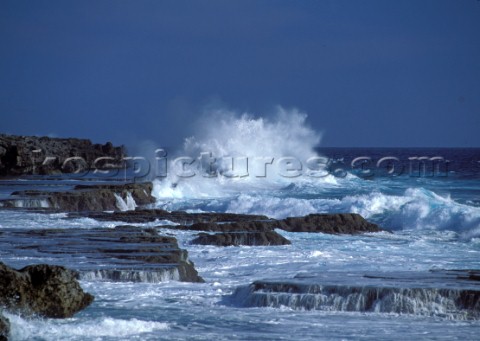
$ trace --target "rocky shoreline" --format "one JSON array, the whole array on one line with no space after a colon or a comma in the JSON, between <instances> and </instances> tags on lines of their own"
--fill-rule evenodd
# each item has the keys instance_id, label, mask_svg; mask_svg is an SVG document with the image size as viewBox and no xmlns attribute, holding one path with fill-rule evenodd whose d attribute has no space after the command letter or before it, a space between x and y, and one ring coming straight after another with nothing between
<instances>
[{"instance_id":1,"label":"rocky shoreline","mask_svg":"<svg viewBox=\"0 0 480 341\"><path fill-rule=\"evenodd\" d=\"M0 206L11 208L41 209L47 212L52 211L69 212L69 218L86 217L101 221L114 221L125 224L145 223L159 221L168 221L172 223L155 226L159 229L189 230L207 232L199 234L191 243L195 244L225 246L254 245L286 245L291 242L273 230L278 229L290 232L301 232L339 234L359 234L386 231L375 224L369 222L359 215L351 213L321 214L312 214L302 217L290 217L279 220L260 215L206 212L202 213L189 213L182 211L170 211L145 207L155 202L155 198L150 195L154 184L150 182L139 183L102 185L76 185L73 190L59 192L30 190L13 192L9 198L0 201Z\"/></svg>"},{"instance_id":2,"label":"rocky shoreline","mask_svg":"<svg viewBox=\"0 0 480 341\"><path fill-rule=\"evenodd\" d=\"M190 245L210 245L216 247L291 247L291 233L321 233L335 235L355 235L369 233L390 232L354 213L310 214L305 216L275 219L262 215L206 212L192 213L154 208L155 198L151 195L153 186L152 182L78 185L62 190L27 190L13 191L9 197L0 200L0 210L34 210L41 213L62 212L62 219L68 220L86 218L108 223L110 228L29 229L11 228L0 231L0 250L13 254L28 252L29 256L51 259L54 265L38 264L16 270L0 262L0 341L8 339L10 323L2 314L2 309L23 316L39 316L55 318L69 317L90 305L95 298L83 291L77 280L120 282L136 282L157 283L167 281L202 283L203 279L190 259L187 250L180 247L177 239L170 234L176 231L186 231L181 245L186 248ZM431 310L428 305L438 301L447 302L453 313L465 319L480 319L480 291L477 270L459 270L434 273L380 274L349 273L349 281L355 284L345 284L344 273L336 274L332 273L274 280L260 280L238 288L231 296L225 296L225 303L245 307L274 307L287 306L293 309L333 309L344 311L416 313L413 300L425 305L425 311ZM95 157L108 155L114 160L119 160L125 155L122 147L94 145L87 140L35 138L14 138L0 135L0 175L53 174L62 170L61 159L79 155L89 162ZM39 168L28 160L32 160L33 152L39 149L59 152L59 161ZM78 260L72 269L63 268L61 261L66 258ZM432 278L438 283L444 282L448 287L428 286ZM149 223L149 228L134 225Z\"/></svg>"},{"instance_id":3,"label":"rocky shoreline","mask_svg":"<svg viewBox=\"0 0 480 341\"><path fill-rule=\"evenodd\" d=\"M0 201L0 206L7 209L43 210L40 212L68 212L66 219L86 217L100 221L119 222L115 229L45 229L39 230L9 229L1 232L2 250L36 252L41 258L47 255L61 259L63 255L82 258L81 265L74 271L55 265L33 265L17 271L0 263L0 306L11 312L25 314L35 314L48 317L68 317L89 305L93 300L92 296L83 293L75 279L100 280L119 282L159 282L171 280L194 282L204 282L188 257L188 252L178 246L177 238L160 235L158 231L187 230L201 232L191 239L190 244L213 245L220 247L248 245L260 246L288 245L292 243L274 229L280 229L292 232L305 232L339 234L353 234L384 231L376 225L368 222L356 214L319 214L276 220L265 216L224 213L192 213L145 208L155 200L151 195L152 182L125 184L78 185L69 191L47 191L29 190L13 192L9 198ZM8 320L0 316L0 340L7 339L9 327ZM165 221L172 222L147 229L125 224ZM47 296L51 301L53 292L63 295L61 299L53 299L54 306L46 302ZM59 278L64 281L60 284L68 287L60 287Z\"/></svg>"},{"instance_id":4,"label":"rocky shoreline","mask_svg":"<svg viewBox=\"0 0 480 341\"><path fill-rule=\"evenodd\" d=\"M9 229L0 231L0 242L2 250L16 254L25 250L39 256L61 260L66 256L79 258L78 266L73 271L57 265L33 265L17 271L0 263L0 306L10 312L60 318L69 316L86 307L93 301L93 297L82 292L76 278L93 281L128 282L147 282L180 281L200 283L204 281L189 259L187 250L180 248L176 238L161 234L176 230L193 232L189 245L212 245L217 247L290 245L291 241L279 234L280 229L289 233L319 233L352 235L387 231L353 213L319 214L271 220L268 216L212 212L194 213L148 208L154 199L151 195L152 183L76 186L72 191L55 192L41 191L17 191L1 202L4 209L42 209L44 213L55 212L68 212L64 219L88 218L118 224L115 228L81 228L32 230L24 229ZM407 313L416 312L405 304L418 295L451 302L453 312L461 318L479 319L480 291L478 287L478 271L467 273L463 271L453 280L450 275L451 285L459 287L448 291L433 287L421 287L423 280L428 281L428 276L418 279L414 273L407 276L408 286L403 278L390 285L373 284L365 281L366 275L358 275L353 286L332 283L332 273L325 277L287 279L273 282L259 281L237 289L224 303L242 306L290 306L296 309L328 309L339 302L347 302L342 306L333 308L348 311L376 311L378 306L386 312ZM0 341L8 339L9 321L0 315ZM119 198L126 204L129 196L134 202L133 209L122 211ZM62 299L54 299L55 305L49 305L53 292L63 294ZM463 275L468 275L469 288L462 288ZM154 223L148 228L131 225L138 223ZM365 302L352 308L347 303L356 301ZM18 200L31 201L32 205L18 205ZM47 200L48 207L38 206L39 200ZM22 288L20 297L13 288ZM162 225L155 225L155 221L162 221ZM390 303L395 297L396 303ZM427 298L425 304L430 304Z\"/></svg>"}]
</instances>

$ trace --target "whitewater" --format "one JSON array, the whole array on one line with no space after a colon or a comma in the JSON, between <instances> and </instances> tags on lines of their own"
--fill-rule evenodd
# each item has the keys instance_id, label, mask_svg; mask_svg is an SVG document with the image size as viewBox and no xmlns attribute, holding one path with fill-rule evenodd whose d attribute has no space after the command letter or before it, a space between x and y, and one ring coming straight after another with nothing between
<instances>
[{"instance_id":1,"label":"whitewater","mask_svg":"<svg viewBox=\"0 0 480 341\"><path fill-rule=\"evenodd\" d=\"M158 282L118 283L103 280L101 276L81 279L82 287L97 298L92 305L72 318L63 320L28 318L5 313L11 322L13 340L279 340L371 340L406 340L416 338L435 340L477 340L480 321L452 313L452 303L440 300L426 301L422 296L410 300L411 308L404 311L388 310L389 302L381 302L382 309L367 311L363 309L341 309L343 302L310 308L288 298L279 299L280 304L246 306L239 291L258 280L278 280L326 276L334 279L335 285L352 286L352 277L359 273L393 273L401 275L453 269L480 269L480 149L416 148L403 149L365 148L321 148L321 135L309 126L307 116L299 110L280 108L269 118L220 109L208 113L199 119L193 136L186 138L184 146L170 152L167 160L153 161L152 165L167 166L167 174L148 174L154 185L152 194L156 199L155 208L193 212L223 212L257 214L280 218L318 213L356 212L368 220L394 233L386 232L353 236L277 231L293 243L285 246L225 247L190 245L196 232L168 229L168 234L176 237L181 248L186 249L205 283L181 283L167 277ZM20 207L15 210L0 210L0 232L7 229L80 228L112 228L120 223L83 218L66 219L66 213L34 213ZM16 253L4 245L0 251L2 261L17 268L34 263L60 264L74 269L79 266L73 258L35 255L28 252ZM26 178L1 182L0 195L4 197L14 190L39 187L39 180ZM449 166L436 168L428 163L416 173L408 171L416 157L442 158ZM54 181L56 187L66 187L87 180L58 179L40 183L43 188ZM371 157L368 177L364 168L352 166L352 161L360 157ZM134 199L117 197L120 210L136 209ZM376 166L379 159L395 156L396 171L387 163ZM174 225L166 220L136 226ZM232 159L237 160L237 174L232 175ZM189 157L190 163L173 162L180 157ZM248 170L243 169L242 160L248 160ZM332 298L317 296L318 303ZM193 172L196 176L185 176L185 171Z\"/></svg>"}]
</instances>

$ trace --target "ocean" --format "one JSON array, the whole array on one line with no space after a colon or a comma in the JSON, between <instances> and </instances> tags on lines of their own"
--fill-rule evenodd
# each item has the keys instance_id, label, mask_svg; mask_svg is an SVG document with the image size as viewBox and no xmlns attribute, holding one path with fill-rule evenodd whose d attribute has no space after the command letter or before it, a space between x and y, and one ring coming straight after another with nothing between
<instances>
[{"instance_id":1,"label":"ocean","mask_svg":"<svg viewBox=\"0 0 480 341\"><path fill-rule=\"evenodd\" d=\"M480 269L480 149L424 148L315 148L316 134L305 127L303 120L277 125L241 117L229 128L216 127L193 140L189 139L182 151L196 156L200 149L218 155L293 156L305 164L300 168L294 159L287 160L287 168L280 171L263 159L261 172L254 176L222 176L225 164L217 164L206 172L187 177L169 174L154 178L155 207L170 210L185 210L189 212L228 212L266 215L275 218L321 213L353 212L391 232L356 235L334 235L277 231L291 241L292 245L221 247L189 244L197 232L160 229L159 233L173 235L178 239L180 247L186 249L205 283L182 283L170 280L156 283L119 283L96 279L81 279L82 288L95 296L94 304L69 319L25 318L5 312L12 325L12 340L352 340L477 340L480 329L480 319L452 312L451 302L426 295L409 297L408 308L400 309L397 302L384 302L376 309L365 311L358 302L349 306L340 297L333 303L311 307L298 300L287 298L284 304L261 304L252 298L247 306L239 290L258 280L278 281L321 277L333 286L344 288L355 285L362 274L380 275L391 274L405 278L447 270ZM83 217L68 219L64 212L47 213L19 209L0 209L0 232L10 229L81 228L111 228L121 223L100 221ZM69 176L58 178L33 177L0 181L0 195L3 199L14 190L27 189L69 190L74 184L106 181L92 176L79 179ZM8 247L4 238L0 259L10 266L19 267L36 263L61 264L73 269L79 269L81 259L63 255L54 257ZM430 287L444 287L443 277L431 277ZM164 220L136 226L156 226L170 224ZM309 164L304 161L313 156L319 157ZM232 150L240 144L243 150Z\"/></svg>"}]
</instances>

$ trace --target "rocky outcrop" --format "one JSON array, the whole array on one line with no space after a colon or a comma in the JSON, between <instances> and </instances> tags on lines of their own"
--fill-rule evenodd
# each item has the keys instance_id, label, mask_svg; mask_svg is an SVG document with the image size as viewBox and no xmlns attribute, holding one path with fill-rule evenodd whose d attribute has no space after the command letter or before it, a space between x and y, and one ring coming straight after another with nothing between
<instances>
[{"instance_id":1,"label":"rocky outcrop","mask_svg":"<svg viewBox=\"0 0 480 341\"><path fill-rule=\"evenodd\" d=\"M359 215L351 213L313 214L302 217L291 217L279 220L271 219L265 216L257 215L250 215L227 213L189 213L181 211L175 211L171 212L157 209L143 209L134 211L109 213L97 212L89 214L88 217L99 220L114 221L121 221L129 223L140 223L151 222L157 220L167 220L181 225L169 226L158 226L158 228L171 228L185 230L205 231L214 232L271 231L276 228L282 229L289 232L311 232L335 234L353 234L385 231L375 224L369 222Z\"/></svg>"},{"instance_id":2,"label":"rocky outcrop","mask_svg":"<svg viewBox=\"0 0 480 341\"><path fill-rule=\"evenodd\" d=\"M191 225L183 226L179 226L176 228L198 231L223 232L265 232L272 231L275 227L276 220L264 219L264 220L255 221L257 220L249 221L227 222L223 223L211 222L203 222L195 223Z\"/></svg>"},{"instance_id":3,"label":"rocky outcrop","mask_svg":"<svg viewBox=\"0 0 480 341\"><path fill-rule=\"evenodd\" d=\"M107 213L103 212L94 212L87 215L90 218L102 221L119 221L127 223L143 223L152 222L156 220L166 220L183 225L177 228L184 226L189 226L184 229L190 229L206 231L224 231L221 229L217 228L215 223L236 222L243 222L247 223L270 219L268 217L260 215L237 214L231 213L188 213L184 211L168 211L160 209L137 209L134 211ZM208 228L206 225L193 226L198 223L211 224ZM70 214L70 217L78 217L78 214Z\"/></svg>"},{"instance_id":4,"label":"rocky outcrop","mask_svg":"<svg viewBox=\"0 0 480 341\"><path fill-rule=\"evenodd\" d=\"M190 243L194 244L222 246L238 246L242 245L253 246L262 246L285 245L290 245L291 243L289 240L274 231L268 231L264 232L231 232L210 234L202 233Z\"/></svg>"},{"instance_id":5,"label":"rocky outcrop","mask_svg":"<svg viewBox=\"0 0 480 341\"><path fill-rule=\"evenodd\" d=\"M291 232L318 232L332 234L354 234L370 232L379 232L383 230L377 225L369 222L358 214L350 213L339 213L335 214L312 214L302 217L291 217L281 220L273 225L278 228Z\"/></svg>"},{"instance_id":6,"label":"rocky outcrop","mask_svg":"<svg viewBox=\"0 0 480 341\"><path fill-rule=\"evenodd\" d=\"M73 191L54 192L31 190L13 192L9 198L1 202L4 207L13 207L36 208L51 209L71 212L84 211L90 211L121 210L134 209L138 205L145 205L155 202L155 198L151 196L152 185L153 186L151 182L139 183L108 185L94 185L90 186L82 185L75 186Z\"/></svg>"},{"instance_id":7,"label":"rocky outcrop","mask_svg":"<svg viewBox=\"0 0 480 341\"><path fill-rule=\"evenodd\" d=\"M56 266L43 264L28 266L18 271L0 263L0 305L11 311L26 315L38 315L46 317L59 318L71 317L77 312L83 309L92 303L94 296L84 292L76 279L78 274L61 266Z\"/></svg>"},{"instance_id":8,"label":"rocky outcrop","mask_svg":"<svg viewBox=\"0 0 480 341\"><path fill-rule=\"evenodd\" d=\"M195 269L193 263L189 260L187 251L180 248L175 237L160 236L155 229L132 226L119 226L113 229L100 228L88 229L79 228L30 230L20 229L11 229L5 230L0 241L0 249L11 252L12 254L27 250L34 252L40 257L54 257L58 262L67 261L69 266L74 263L81 279L129 282L159 282L173 280L187 282L204 282ZM73 261L78 258L78 262Z\"/></svg>"},{"instance_id":9,"label":"rocky outcrop","mask_svg":"<svg viewBox=\"0 0 480 341\"><path fill-rule=\"evenodd\" d=\"M9 334L10 330L10 325L9 320L2 315L2 312L0 307L0 341L7 341L8 339Z\"/></svg>"},{"instance_id":10,"label":"rocky outcrop","mask_svg":"<svg viewBox=\"0 0 480 341\"><path fill-rule=\"evenodd\" d=\"M103 145L99 144L94 144L89 140L85 139L67 138L58 138L27 136L19 136L0 134L0 176L16 176L34 174L53 174L81 172L91 169L119 168L124 166L122 160L125 155L125 150L123 146L119 147L115 147L109 142Z\"/></svg>"},{"instance_id":11,"label":"rocky outcrop","mask_svg":"<svg viewBox=\"0 0 480 341\"><path fill-rule=\"evenodd\" d=\"M262 232L271 231L276 228L282 229L289 232L312 232L334 234L356 234L370 232L379 232L383 230L375 224L369 222L357 214L337 213L339 214L312 214L302 217L290 217L285 219L279 220L268 219L239 221L231 223L217 223L219 222L196 223L186 226L178 226L174 228L207 231L223 231L228 232L237 231L260 231Z\"/></svg>"},{"instance_id":12,"label":"rocky outcrop","mask_svg":"<svg viewBox=\"0 0 480 341\"><path fill-rule=\"evenodd\" d=\"M317 232L332 234L354 234L370 232L377 232L384 231L375 224L369 222L359 215L355 214L337 213L339 214L312 214L302 217L291 217L280 220L266 219L249 221L249 220L230 223L219 223L215 222L201 223L195 223L191 225L180 228L187 228L192 230L213 231L270 231L277 228L290 232Z\"/></svg>"}]
</instances>

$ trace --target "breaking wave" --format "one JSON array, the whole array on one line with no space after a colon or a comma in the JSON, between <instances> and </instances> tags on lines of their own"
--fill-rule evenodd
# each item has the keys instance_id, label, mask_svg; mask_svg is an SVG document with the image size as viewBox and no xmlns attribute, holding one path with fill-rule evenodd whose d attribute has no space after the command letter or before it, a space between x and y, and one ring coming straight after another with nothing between
<instances>
[{"instance_id":1,"label":"breaking wave","mask_svg":"<svg viewBox=\"0 0 480 341\"><path fill-rule=\"evenodd\" d=\"M448 197L443 197L423 188L409 188L401 195L387 195L376 191L361 195L348 195L341 198L325 198L307 199L290 197L258 196L246 194L240 195L229 203L227 210L229 212L255 214L264 214L276 218L283 218L289 216L297 216L320 212L324 213L345 212L358 213L368 220L378 223L384 228L396 230L411 229L428 229L449 230L458 232L465 238L480 236L480 207L476 207L458 203Z\"/></svg>"},{"instance_id":2,"label":"breaking wave","mask_svg":"<svg viewBox=\"0 0 480 341\"><path fill-rule=\"evenodd\" d=\"M201 120L196 129L196 135L185 139L184 147L179 155L188 155L192 157L190 164L176 162L170 163L167 177L161 181L156 180L153 193L158 199L173 198L197 198L228 197L249 190L269 190L283 188L291 184L309 181L311 176L325 184L337 184L337 179L323 171L323 160L315 150L321 139L321 134L313 130L307 123L307 115L295 109L287 110L279 106L273 118L255 117L247 113L240 114L226 110L215 110Z\"/></svg>"},{"instance_id":3,"label":"breaking wave","mask_svg":"<svg viewBox=\"0 0 480 341\"><path fill-rule=\"evenodd\" d=\"M179 165L171 162L167 177L161 180L155 180L152 194L156 197L158 206L167 209L191 209L267 215L273 218L284 218L288 216L300 216L312 213L350 212L359 214L385 228L394 230L409 229L424 229L449 230L457 232L466 238L480 236L480 207L459 203L449 197L440 196L430 189L418 187L404 179L380 182L361 179L349 173L343 178L329 174L321 157L315 150L321 139L321 134L313 130L307 123L307 115L295 109L289 110L279 107L272 118L255 117L247 113L240 114L226 110L217 110L204 117L196 127L194 136L186 139L180 155L192 155L191 163ZM285 157L294 157L290 164L284 164ZM184 171L189 171L191 176L177 176ZM309 163L312 157L319 163ZM290 169L290 173L285 174L285 169ZM249 160L245 169L245 158Z\"/></svg>"}]
</instances>

